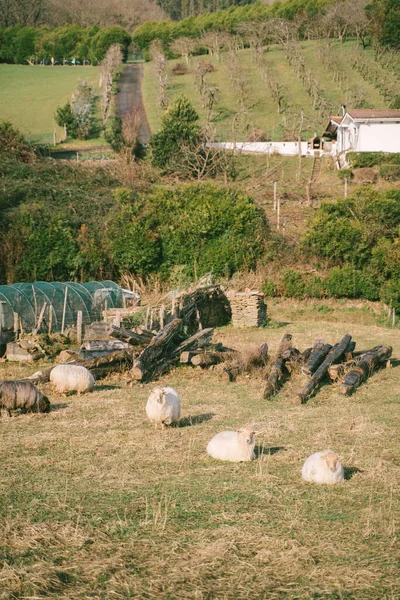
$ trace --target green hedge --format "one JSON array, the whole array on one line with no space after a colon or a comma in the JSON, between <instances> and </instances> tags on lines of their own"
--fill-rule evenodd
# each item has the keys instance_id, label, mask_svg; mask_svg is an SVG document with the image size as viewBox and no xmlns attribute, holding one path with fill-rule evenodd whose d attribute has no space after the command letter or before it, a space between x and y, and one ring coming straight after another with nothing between
<instances>
[{"instance_id":1,"label":"green hedge","mask_svg":"<svg viewBox=\"0 0 400 600\"><path fill-rule=\"evenodd\" d=\"M361 152L357 153L351 152L347 154L347 158L351 164L352 168L375 167L373 166L384 164L391 164L400 165L400 153L369 152Z\"/></svg>"},{"instance_id":2,"label":"green hedge","mask_svg":"<svg viewBox=\"0 0 400 600\"><path fill-rule=\"evenodd\" d=\"M98 64L104 57L109 47L116 43L120 44L125 60L131 40L129 33L119 26L114 26L101 29L97 26L87 28L83 28L76 25L68 25L52 29L47 28L35 29L18 25L11 28L0 27L0 62L19 64L27 64L27 60L35 59L38 63L43 60L50 62L52 58L62 64L64 59L90 60L94 64Z\"/></svg>"}]
</instances>

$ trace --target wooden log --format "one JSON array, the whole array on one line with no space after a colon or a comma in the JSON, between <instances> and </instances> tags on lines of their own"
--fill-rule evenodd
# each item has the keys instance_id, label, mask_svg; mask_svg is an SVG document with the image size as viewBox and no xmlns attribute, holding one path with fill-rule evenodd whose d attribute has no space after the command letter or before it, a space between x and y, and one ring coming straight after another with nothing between
<instances>
[{"instance_id":1,"label":"wooden log","mask_svg":"<svg viewBox=\"0 0 400 600\"><path fill-rule=\"evenodd\" d=\"M185 351L181 353L180 358L180 363L185 364L189 364L192 358L198 354L204 353L206 349L196 349L198 350Z\"/></svg>"},{"instance_id":2,"label":"wooden log","mask_svg":"<svg viewBox=\"0 0 400 600\"><path fill-rule=\"evenodd\" d=\"M173 354L175 356L185 351L194 350L201 347L208 346L212 337L214 332L214 328L206 328L198 331L193 335L182 342L178 347L174 349Z\"/></svg>"},{"instance_id":3,"label":"wooden log","mask_svg":"<svg viewBox=\"0 0 400 600\"><path fill-rule=\"evenodd\" d=\"M276 394L284 382L289 373L286 367L286 363L292 355L292 334L285 334L280 342L275 360L272 366L263 394L264 399L268 399Z\"/></svg>"},{"instance_id":4,"label":"wooden log","mask_svg":"<svg viewBox=\"0 0 400 600\"><path fill-rule=\"evenodd\" d=\"M149 333L145 332L139 333L125 329L126 328L117 327L113 325L111 330L110 336L127 342L132 345L136 346L140 345L145 346L150 343L154 336L151 332Z\"/></svg>"},{"instance_id":5,"label":"wooden log","mask_svg":"<svg viewBox=\"0 0 400 600\"><path fill-rule=\"evenodd\" d=\"M275 361L273 365L265 387L263 395L264 399L268 399L273 396L277 393L285 376L285 359L279 356Z\"/></svg>"},{"instance_id":6,"label":"wooden log","mask_svg":"<svg viewBox=\"0 0 400 600\"><path fill-rule=\"evenodd\" d=\"M327 373L329 366L337 362L342 358L346 351L349 343L351 342L351 336L347 333L339 343L332 347L329 353L326 357L323 362L318 368L302 391L298 394L297 398L300 403L304 403L314 394L321 383L322 380Z\"/></svg>"},{"instance_id":7,"label":"wooden log","mask_svg":"<svg viewBox=\"0 0 400 600\"><path fill-rule=\"evenodd\" d=\"M364 354L364 355L354 368L349 371L342 382L339 388L340 393L346 395L351 395L372 373L380 364L389 359L392 354L392 346L378 346Z\"/></svg>"},{"instance_id":8,"label":"wooden log","mask_svg":"<svg viewBox=\"0 0 400 600\"><path fill-rule=\"evenodd\" d=\"M226 353L212 352L204 352L206 353L198 354L192 357L190 362L194 366L199 366L203 368L218 364L224 361L224 360L227 355Z\"/></svg>"},{"instance_id":9,"label":"wooden log","mask_svg":"<svg viewBox=\"0 0 400 600\"><path fill-rule=\"evenodd\" d=\"M302 368L302 373L308 376L312 375L323 361L332 348L332 345L328 344L325 344L323 340L317 340L314 344L312 350L308 359L306 363Z\"/></svg>"},{"instance_id":10,"label":"wooden log","mask_svg":"<svg viewBox=\"0 0 400 600\"><path fill-rule=\"evenodd\" d=\"M177 342L181 342L181 333L182 319L173 319L152 339L150 343L141 353L134 362L130 373L131 379L139 381L150 380L166 368L168 369L171 365L178 361L179 353L173 355Z\"/></svg>"}]
</instances>

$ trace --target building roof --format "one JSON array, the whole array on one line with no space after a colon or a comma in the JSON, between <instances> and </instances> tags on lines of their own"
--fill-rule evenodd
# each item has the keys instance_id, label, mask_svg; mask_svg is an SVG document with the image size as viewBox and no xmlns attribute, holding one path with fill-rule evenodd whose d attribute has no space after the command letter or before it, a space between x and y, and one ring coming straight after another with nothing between
<instances>
[{"instance_id":1,"label":"building roof","mask_svg":"<svg viewBox=\"0 0 400 600\"><path fill-rule=\"evenodd\" d=\"M330 116L330 121L334 122L335 124L339 125L343 118L343 115L339 115L341 116Z\"/></svg>"},{"instance_id":2,"label":"building roof","mask_svg":"<svg viewBox=\"0 0 400 600\"><path fill-rule=\"evenodd\" d=\"M362 119L360 120L369 119L400 119L400 109L347 109L347 114L354 119ZM331 117L331 119L336 119L336 117Z\"/></svg>"}]
</instances>

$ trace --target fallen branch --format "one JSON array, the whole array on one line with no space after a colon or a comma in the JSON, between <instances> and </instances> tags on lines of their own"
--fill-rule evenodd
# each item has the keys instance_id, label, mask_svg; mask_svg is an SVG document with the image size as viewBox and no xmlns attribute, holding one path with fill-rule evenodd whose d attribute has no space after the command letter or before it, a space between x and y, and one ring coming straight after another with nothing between
<instances>
[{"instance_id":1,"label":"fallen branch","mask_svg":"<svg viewBox=\"0 0 400 600\"><path fill-rule=\"evenodd\" d=\"M316 391L320 385L322 380L327 373L329 366L339 361L347 351L348 346L351 341L351 336L347 333L342 339L339 344L336 344L330 351L323 362L318 368L305 387L302 392L298 394L297 398L300 403L305 403Z\"/></svg>"},{"instance_id":2,"label":"fallen branch","mask_svg":"<svg viewBox=\"0 0 400 600\"><path fill-rule=\"evenodd\" d=\"M347 395L351 395L372 373L381 363L389 359L392 353L392 346L378 346L364 354L358 362L356 366L349 371L342 382L339 388L340 393Z\"/></svg>"}]
</instances>

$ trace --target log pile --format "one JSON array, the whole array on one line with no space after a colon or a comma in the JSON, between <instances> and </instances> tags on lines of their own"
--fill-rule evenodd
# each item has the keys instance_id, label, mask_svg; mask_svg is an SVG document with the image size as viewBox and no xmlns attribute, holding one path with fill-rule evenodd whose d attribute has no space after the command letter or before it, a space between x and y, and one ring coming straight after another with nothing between
<instances>
[{"instance_id":1,"label":"log pile","mask_svg":"<svg viewBox=\"0 0 400 600\"><path fill-rule=\"evenodd\" d=\"M239 292L231 296L230 300L232 315L232 323L235 328L254 327L259 327L265 325L267 314L267 308L264 301L264 295L257 292Z\"/></svg>"}]
</instances>

